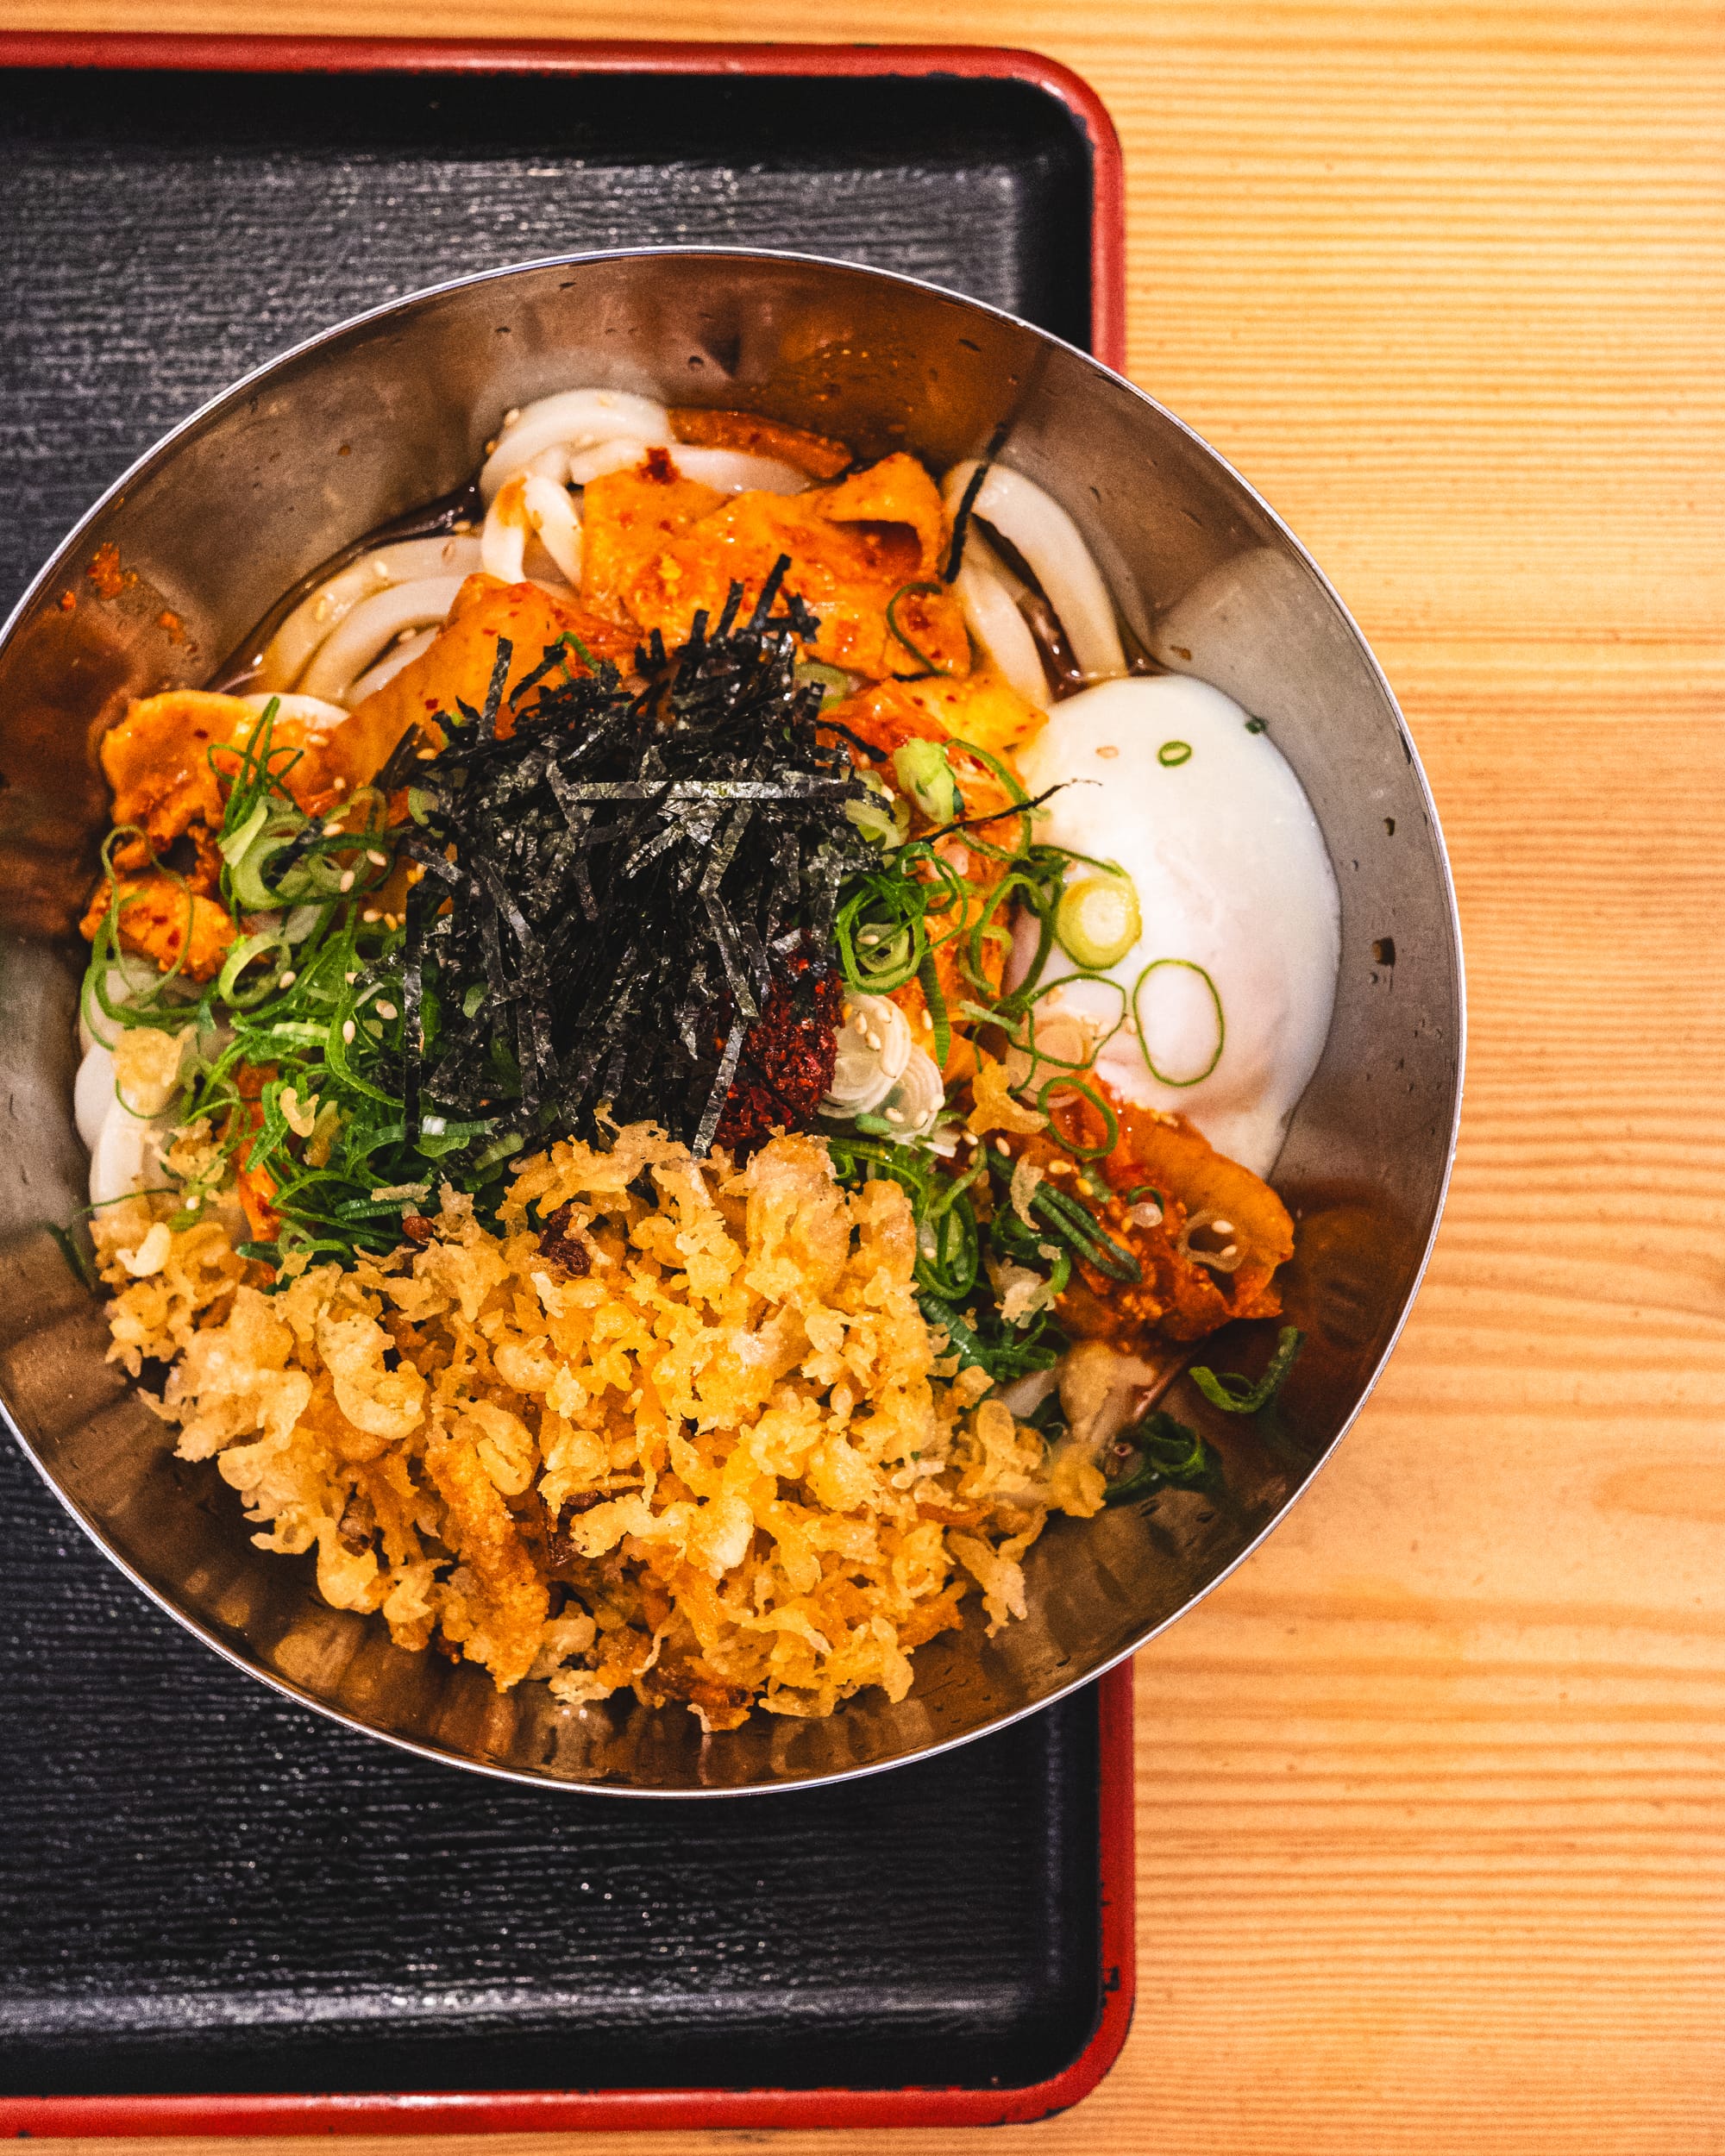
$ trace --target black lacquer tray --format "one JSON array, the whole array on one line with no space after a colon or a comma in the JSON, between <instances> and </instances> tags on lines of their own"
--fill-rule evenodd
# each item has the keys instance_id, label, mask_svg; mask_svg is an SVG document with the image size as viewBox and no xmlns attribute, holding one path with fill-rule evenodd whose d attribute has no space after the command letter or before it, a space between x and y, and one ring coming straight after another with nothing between
<instances>
[{"instance_id":1,"label":"black lacquer tray","mask_svg":"<svg viewBox=\"0 0 1725 2156\"><path fill-rule=\"evenodd\" d=\"M750 1800L639 1802L524 1789L438 1767L331 1726L227 1666L161 1614L85 1541L17 1451L0 1442L0 2131L46 2133L794 2123L972 2123L1032 2116L1077 2098L1105 2071L1125 2034L1132 1988L1129 1678L1125 1671L986 1740L859 1783ZM906 50L444 47L1 39L0 400L0 605L9 604L84 505L172 422L250 366L343 316L432 282L514 260L643 241L784 246L912 273L991 301L1119 361L1119 159L1106 117L1081 83L1027 54Z\"/></svg>"}]
</instances>

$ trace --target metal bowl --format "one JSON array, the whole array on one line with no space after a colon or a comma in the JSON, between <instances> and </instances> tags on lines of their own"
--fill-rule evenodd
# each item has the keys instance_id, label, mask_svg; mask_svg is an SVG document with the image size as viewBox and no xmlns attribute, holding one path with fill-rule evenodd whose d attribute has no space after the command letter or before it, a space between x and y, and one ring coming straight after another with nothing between
<instances>
[{"instance_id":1,"label":"metal bowl","mask_svg":"<svg viewBox=\"0 0 1725 2156\"><path fill-rule=\"evenodd\" d=\"M549 260L443 285L340 326L249 376L170 433L84 517L0 634L1 1056L9 1125L0 1161L0 1390L12 1431L73 1516L141 1588L231 1662L349 1727L463 1766L546 1783L649 1795L761 1791L874 1771L969 1739L1053 1701L1135 1651L1213 1585L1276 1523L1358 1411L1403 1321L1429 1252L1452 1157L1462 1072L1463 998L1458 924L1441 836L1417 757L1385 680L1346 611L1297 542L1226 463L1155 402L1076 349L1000 313L904 278L794 256L722 251L645 251ZM875 454L909 446L940 468L1009 429L1006 458L1060 497L1084 525L1133 636L1154 657L1220 685L1267 722L1311 797L1337 870L1344 921L1339 988L1327 1052L1295 1119L1273 1179L1301 1225L1287 1300L1308 1343L1273 1417L1213 1417L1195 1394L1178 1407L1215 1439L1226 1465L1220 1495L1171 1491L1084 1522L1057 1519L1029 1553L1026 1617L988 1640L978 1621L919 1649L913 1690L897 1706L869 1690L816 1723L757 1714L736 1732L703 1738L692 1714L619 1700L571 1710L532 1683L500 1695L479 1668L395 1649L381 1620L328 1608L316 1594L311 1561L261 1552L213 1463L189 1464L110 1362L101 1306L72 1269L64 1231L84 1201L86 1162L71 1118L80 910L108 814L96 744L133 695L200 680L285 590L363 533L460 485L506 409L563 386L589 383L759 411L814 427Z\"/></svg>"}]
</instances>

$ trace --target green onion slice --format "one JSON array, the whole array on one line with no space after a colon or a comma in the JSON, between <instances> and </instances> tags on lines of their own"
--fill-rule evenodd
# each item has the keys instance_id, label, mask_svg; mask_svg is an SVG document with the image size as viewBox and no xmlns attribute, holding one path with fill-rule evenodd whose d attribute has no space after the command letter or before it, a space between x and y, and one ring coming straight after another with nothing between
<instances>
[{"instance_id":1,"label":"green onion slice","mask_svg":"<svg viewBox=\"0 0 1725 2156\"><path fill-rule=\"evenodd\" d=\"M1123 871L1106 875L1083 877L1065 887L1056 915L1056 934L1063 949L1079 966L1100 970L1111 967L1128 954L1142 935L1142 921L1135 884Z\"/></svg>"},{"instance_id":2,"label":"green onion slice","mask_svg":"<svg viewBox=\"0 0 1725 2156\"><path fill-rule=\"evenodd\" d=\"M265 931L244 937L232 945L216 982L216 997L242 1010L254 1007L276 991L279 972L292 964L291 948L279 931ZM272 953L266 968L242 989L241 976L259 959Z\"/></svg>"},{"instance_id":3,"label":"green onion slice","mask_svg":"<svg viewBox=\"0 0 1725 2156\"><path fill-rule=\"evenodd\" d=\"M928 819L938 825L950 823L962 814L963 802L944 749L938 742L919 738L905 742L894 751L892 760L895 776Z\"/></svg>"},{"instance_id":4,"label":"green onion slice","mask_svg":"<svg viewBox=\"0 0 1725 2156\"><path fill-rule=\"evenodd\" d=\"M1176 958L1162 958L1152 962L1141 972L1132 991L1132 1007L1140 1050L1151 1075L1163 1083L1180 1089L1198 1084L1215 1069L1222 1054L1226 1038L1226 1022L1221 998L1208 969L1192 961ZM1214 1010L1215 1031L1214 1048L1201 1069L1187 1075L1174 1075L1158 1068L1151 1052L1148 1028L1140 1000L1151 976L1164 968L1181 969L1198 976L1208 991Z\"/></svg>"},{"instance_id":5,"label":"green onion slice","mask_svg":"<svg viewBox=\"0 0 1725 2156\"><path fill-rule=\"evenodd\" d=\"M1289 1326L1279 1331L1276 1349L1263 1375L1255 1383L1239 1373L1216 1373L1207 1367L1194 1367L1189 1374L1210 1404L1230 1413L1258 1414L1275 1399L1300 1353L1304 1336L1299 1328Z\"/></svg>"},{"instance_id":6,"label":"green onion slice","mask_svg":"<svg viewBox=\"0 0 1725 2156\"><path fill-rule=\"evenodd\" d=\"M938 666L900 624L897 617L897 609L904 599L913 595L945 596L946 587L938 581L917 580L905 583L893 593L885 608L885 618L893 637L908 650L926 675L945 678L956 678L955 670Z\"/></svg>"},{"instance_id":7,"label":"green onion slice","mask_svg":"<svg viewBox=\"0 0 1725 2156\"><path fill-rule=\"evenodd\" d=\"M1110 1484L1105 1493L1105 1503L1116 1504L1147 1495L1167 1485L1189 1488L1205 1481L1212 1468L1209 1450L1196 1430L1159 1408L1123 1435L1121 1443L1136 1446L1141 1463L1132 1473Z\"/></svg>"}]
</instances>

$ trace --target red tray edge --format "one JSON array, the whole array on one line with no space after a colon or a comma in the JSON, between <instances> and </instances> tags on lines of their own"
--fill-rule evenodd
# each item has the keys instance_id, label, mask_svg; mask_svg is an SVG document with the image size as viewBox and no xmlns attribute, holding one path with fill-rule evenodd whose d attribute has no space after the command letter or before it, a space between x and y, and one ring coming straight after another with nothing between
<instances>
[{"instance_id":1,"label":"red tray edge","mask_svg":"<svg viewBox=\"0 0 1725 2156\"><path fill-rule=\"evenodd\" d=\"M1068 2068L1042 2082L1011 2089L585 2090L405 2094L0 2098L0 2137L259 2135L981 2126L1032 2122L1070 2107L1092 2092L1114 2064L1131 2027L1135 1996L1135 1829L1132 1664L1126 1662L1099 1678L1102 2010L1090 2041ZM264 72L443 71L847 75L951 74L1024 80L1061 100L1086 130L1093 158L1092 349L1103 364L1122 371L1126 361L1125 192L1122 151L1111 116L1093 87L1064 65L1026 49L948 45L823 45L668 42L428 40L23 32L0 34L0 67L68 67Z\"/></svg>"},{"instance_id":2,"label":"red tray edge","mask_svg":"<svg viewBox=\"0 0 1725 2156\"><path fill-rule=\"evenodd\" d=\"M1096 2029L1079 2057L1057 2076L1018 2088L654 2090L191 2096L0 2099L0 2135L30 2137L393 2134L978 2127L1033 2122L1073 2106L1099 2085L1119 2056L1132 2023L1135 1990L1135 1891L1132 1664L1128 1661L1099 1678L1103 2003Z\"/></svg>"},{"instance_id":3,"label":"red tray edge","mask_svg":"<svg viewBox=\"0 0 1725 2156\"><path fill-rule=\"evenodd\" d=\"M1095 90L1073 70L1042 54L1019 48L950 45L873 45L518 41L200 35L147 33L0 32L0 66L348 72L373 70L552 72L657 72L872 76L950 74L1023 80L1063 103L1087 132L1093 161L1091 348L1101 362L1119 371L1126 361L1125 185L1122 150L1112 118Z\"/></svg>"}]
</instances>

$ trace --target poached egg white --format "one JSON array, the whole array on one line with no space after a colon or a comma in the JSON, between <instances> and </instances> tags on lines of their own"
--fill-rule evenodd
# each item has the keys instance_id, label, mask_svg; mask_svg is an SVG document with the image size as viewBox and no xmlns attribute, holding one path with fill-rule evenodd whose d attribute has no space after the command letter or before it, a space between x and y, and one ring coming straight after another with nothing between
<instances>
[{"instance_id":1,"label":"poached egg white","mask_svg":"<svg viewBox=\"0 0 1725 2156\"><path fill-rule=\"evenodd\" d=\"M1068 781L1037 818L1038 837L1125 870L1136 887L1142 926L1138 940L1097 980L1081 979L1057 943L1042 978L1059 984L1035 1006L1038 1029L1059 1013L1081 1017L1107 1038L1095 1057L1095 1075L1129 1102L1186 1114L1219 1150L1264 1175L1278 1155L1289 1119L1320 1057L1331 1020L1339 961L1339 900L1323 836L1297 778L1262 725L1222 691L1186 675L1113 679L1054 705L1046 727L1019 755L1031 793ZM1013 961L1020 978L1035 949L1035 921L1020 918ZM1080 866L1069 880L1095 874Z\"/></svg>"}]
</instances>

